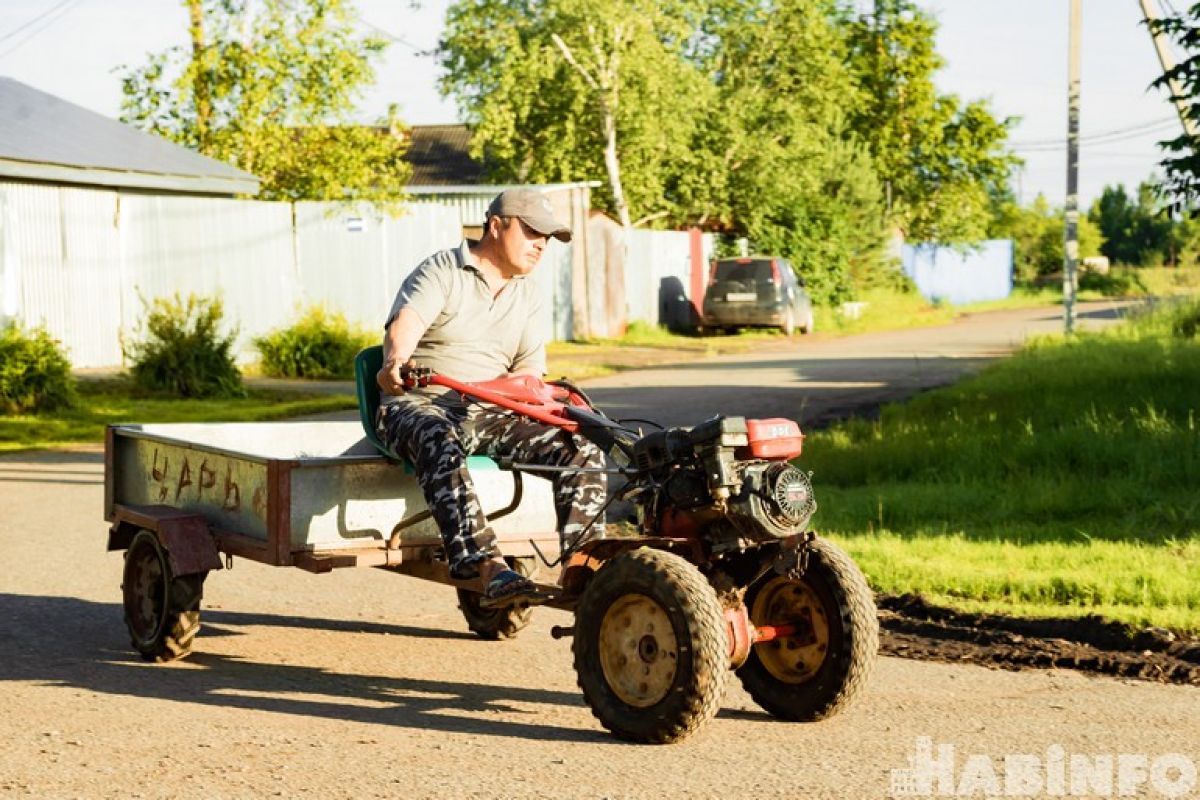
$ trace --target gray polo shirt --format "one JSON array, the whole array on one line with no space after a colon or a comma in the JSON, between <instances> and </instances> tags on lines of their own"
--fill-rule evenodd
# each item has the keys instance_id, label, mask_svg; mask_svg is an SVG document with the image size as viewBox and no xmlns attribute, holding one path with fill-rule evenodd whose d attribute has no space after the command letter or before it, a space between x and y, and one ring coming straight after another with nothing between
<instances>
[{"instance_id":1,"label":"gray polo shirt","mask_svg":"<svg viewBox=\"0 0 1200 800\"><path fill-rule=\"evenodd\" d=\"M405 279L392 305L385 329L404 307L412 308L428 326L412 357L418 364L464 382L489 380L517 370L529 370L542 375L545 371L545 345L538 323L541 305L537 285L526 276L514 277L494 298L483 275L474 264L469 248L474 242L464 240L459 247L437 252L425 260ZM386 403L396 398L384 395L380 403ZM440 394L445 390L435 389L429 394Z\"/></svg>"}]
</instances>

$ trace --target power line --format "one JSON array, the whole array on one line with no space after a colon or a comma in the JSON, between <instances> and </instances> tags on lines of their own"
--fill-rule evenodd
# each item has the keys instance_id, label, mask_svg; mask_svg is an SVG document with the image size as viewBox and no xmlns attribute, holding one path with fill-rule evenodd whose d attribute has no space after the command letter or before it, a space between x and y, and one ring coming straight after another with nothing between
<instances>
[{"instance_id":1,"label":"power line","mask_svg":"<svg viewBox=\"0 0 1200 800\"><path fill-rule=\"evenodd\" d=\"M1121 128L1098 132L1080 136L1080 141L1085 142L1117 136L1123 134L1140 134L1169 125L1177 125L1177 121L1173 116ZM1012 142L1010 146L1017 148L1049 146L1062 146L1063 138L1051 138L1053 139L1032 140Z\"/></svg>"},{"instance_id":2,"label":"power line","mask_svg":"<svg viewBox=\"0 0 1200 800\"><path fill-rule=\"evenodd\" d=\"M1140 139L1150 135L1161 135L1176 127L1176 123L1172 122L1165 125L1124 134L1081 139L1081 146L1089 148ZM1037 145L1012 146L1013 150L1020 152L1048 152L1060 150L1064 145L1065 139L1058 140L1060 141Z\"/></svg>"},{"instance_id":3,"label":"power line","mask_svg":"<svg viewBox=\"0 0 1200 800\"><path fill-rule=\"evenodd\" d=\"M53 13L58 9L69 4L76 0L62 0L57 5L43 12L32 19L0 37L0 44L38 22L42 19Z\"/></svg>"},{"instance_id":4,"label":"power line","mask_svg":"<svg viewBox=\"0 0 1200 800\"><path fill-rule=\"evenodd\" d=\"M32 28L23 38L15 42L7 49L0 53L0 59L6 57L21 47L68 13L80 0L62 0L58 4L43 12L33 19L1 37L0 42L6 41L26 30ZM40 27L33 27L40 23Z\"/></svg>"},{"instance_id":5,"label":"power line","mask_svg":"<svg viewBox=\"0 0 1200 800\"><path fill-rule=\"evenodd\" d=\"M402 45L412 50L415 55L426 57L432 56L435 52L431 49L423 49L413 44L405 38L396 35L370 22L360 16L359 19L362 24L380 34L391 41Z\"/></svg>"}]
</instances>

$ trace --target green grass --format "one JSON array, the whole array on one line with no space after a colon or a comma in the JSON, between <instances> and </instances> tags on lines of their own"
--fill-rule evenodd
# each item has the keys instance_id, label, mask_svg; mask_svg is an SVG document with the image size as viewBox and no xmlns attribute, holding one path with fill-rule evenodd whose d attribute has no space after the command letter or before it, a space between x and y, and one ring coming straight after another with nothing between
<instances>
[{"instance_id":1,"label":"green grass","mask_svg":"<svg viewBox=\"0 0 1200 800\"><path fill-rule=\"evenodd\" d=\"M802 465L814 471L822 503L818 524L848 547L878 589L889 592L913 591L959 607L1023 614L1101 613L1123 622L1200 630L1200 355L1200 341L1171 333L1176 319L1200 316L1200 301L1171 306L1103 334L1035 340L1020 353L959 384L886 409L878 421L855 421L810 437Z\"/></svg>"},{"instance_id":2,"label":"green grass","mask_svg":"<svg viewBox=\"0 0 1200 800\"><path fill-rule=\"evenodd\" d=\"M85 380L79 384L79 404L74 409L41 415L0 415L0 452L87 443L102 443L107 424L132 423L266 421L324 412L356 408L356 399L350 396L251 390L245 398L226 400L190 400L138 397L124 380Z\"/></svg>"},{"instance_id":3,"label":"green grass","mask_svg":"<svg viewBox=\"0 0 1200 800\"><path fill-rule=\"evenodd\" d=\"M1157 297L1185 294L1194 294L1200 291L1200 268L1196 267L1177 268L1169 267L1144 267L1133 270L1146 294Z\"/></svg>"}]
</instances>

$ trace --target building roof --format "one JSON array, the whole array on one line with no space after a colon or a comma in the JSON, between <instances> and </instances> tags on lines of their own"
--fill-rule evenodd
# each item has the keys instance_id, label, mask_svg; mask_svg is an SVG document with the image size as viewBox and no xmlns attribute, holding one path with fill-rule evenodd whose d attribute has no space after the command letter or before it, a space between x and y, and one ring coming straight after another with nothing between
<instances>
[{"instance_id":1,"label":"building roof","mask_svg":"<svg viewBox=\"0 0 1200 800\"><path fill-rule=\"evenodd\" d=\"M459 186L481 184L485 175L484 165L469 156L471 133L466 124L439 124L435 125L415 125L410 128L410 145L405 158L413 168L410 186Z\"/></svg>"},{"instance_id":2,"label":"building roof","mask_svg":"<svg viewBox=\"0 0 1200 800\"><path fill-rule=\"evenodd\" d=\"M63 183L217 195L256 194L260 181L249 173L58 98L10 78L0 77L0 177Z\"/></svg>"}]
</instances>

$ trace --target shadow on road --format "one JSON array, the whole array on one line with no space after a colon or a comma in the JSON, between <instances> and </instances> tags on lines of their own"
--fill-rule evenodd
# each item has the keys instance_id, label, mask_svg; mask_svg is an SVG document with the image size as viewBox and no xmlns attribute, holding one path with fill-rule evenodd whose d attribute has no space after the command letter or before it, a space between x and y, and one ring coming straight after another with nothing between
<instances>
[{"instance_id":1,"label":"shadow on road","mask_svg":"<svg viewBox=\"0 0 1200 800\"><path fill-rule=\"evenodd\" d=\"M1089 311L1077 312L1075 316L1077 320L1122 320L1128 317L1134 309L1139 308L1141 304L1136 304L1132 306L1120 306L1108 308L1103 308ZM1062 310L1044 317L1040 317L1038 321L1063 320Z\"/></svg>"},{"instance_id":2,"label":"shadow on road","mask_svg":"<svg viewBox=\"0 0 1200 800\"><path fill-rule=\"evenodd\" d=\"M177 665L145 664L126 644L120 605L76 599L0 593L0 681L22 681L107 694L281 713L362 723L481 735L555 741L615 742L598 729L580 729L512 720L511 714L542 716L525 705L581 706L579 694L540 689L406 677L402 675L362 675L295 664L258 662L218 653L196 652ZM232 612L210 612L203 617L220 625L208 635L237 635L239 626L273 625L314 628L351 633L386 633L396 636L471 638L463 634L411 627ZM489 660L481 653L479 661L481 679L486 680ZM479 640L479 648L505 647ZM510 715L503 719L492 718L497 712Z\"/></svg>"}]
</instances>

